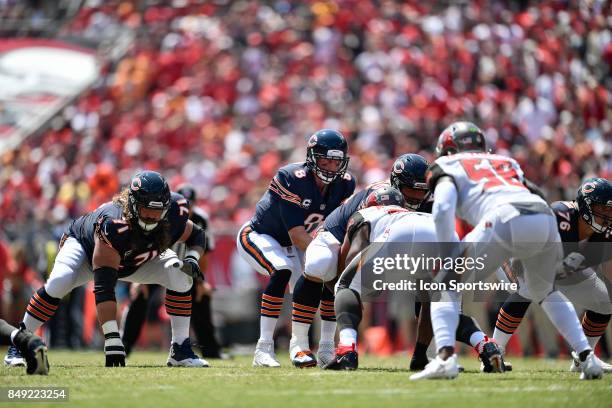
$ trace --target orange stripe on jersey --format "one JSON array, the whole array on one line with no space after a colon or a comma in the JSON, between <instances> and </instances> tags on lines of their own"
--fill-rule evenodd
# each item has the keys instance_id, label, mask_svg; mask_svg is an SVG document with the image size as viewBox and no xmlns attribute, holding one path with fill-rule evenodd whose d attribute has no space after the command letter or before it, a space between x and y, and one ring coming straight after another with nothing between
<instances>
[{"instance_id":1,"label":"orange stripe on jersey","mask_svg":"<svg viewBox=\"0 0 612 408\"><path fill-rule=\"evenodd\" d=\"M297 205L301 205L301 201L294 198L290 196L288 196L282 193L278 188L273 185L270 185L269 189L276 194L282 199L288 201Z\"/></svg>"},{"instance_id":2,"label":"orange stripe on jersey","mask_svg":"<svg viewBox=\"0 0 612 408\"><path fill-rule=\"evenodd\" d=\"M272 181L284 194L290 197L292 197L296 199L301 202L301 197L297 194L290 191L285 187L281 184L277 177L275 176Z\"/></svg>"}]
</instances>

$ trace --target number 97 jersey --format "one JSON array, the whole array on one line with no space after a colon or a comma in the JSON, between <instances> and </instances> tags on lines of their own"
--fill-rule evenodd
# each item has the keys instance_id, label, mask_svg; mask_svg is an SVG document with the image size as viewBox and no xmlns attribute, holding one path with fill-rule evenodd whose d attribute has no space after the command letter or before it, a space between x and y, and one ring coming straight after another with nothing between
<instances>
[{"instance_id":1,"label":"number 97 jersey","mask_svg":"<svg viewBox=\"0 0 612 408\"><path fill-rule=\"evenodd\" d=\"M546 203L540 197L530 192L525 185L524 174L518 163L514 159L500 155L480 153L462 153L438 158L430 167L427 174L427 179L431 190L433 191L438 180L445 175L451 177L458 191L457 210L457 215L472 225L476 225L487 213L494 210L504 203L527 203L531 202Z\"/></svg>"}]
</instances>

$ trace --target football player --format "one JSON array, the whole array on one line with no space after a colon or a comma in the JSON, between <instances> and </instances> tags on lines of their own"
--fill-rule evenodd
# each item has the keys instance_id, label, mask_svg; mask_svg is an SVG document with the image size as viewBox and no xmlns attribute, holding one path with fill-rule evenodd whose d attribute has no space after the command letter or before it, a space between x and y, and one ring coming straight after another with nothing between
<instances>
[{"instance_id":1,"label":"football player","mask_svg":"<svg viewBox=\"0 0 612 408\"><path fill-rule=\"evenodd\" d=\"M253 366L280 367L274 351L273 333L281 312L286 286L291 282L291 287L303 272L303 254L312 239L312 234L329 214L354 192L355 180L347 171L349 159L347 142L342 134L336 130L324 129L316 132L309 138L306 161L287 165L279 169L268 189L258 203L254 217L240 229L237 238L237 246L241 255L254 269L271 278L262 296L260 326L260 335L254 355ZM303 304L298 297L293 304L292 321L310 324L319 308L319 304L310 306ZM335 329L335 317L329 303L322 303L322 332L327 334L327 341L333 341ZM293 357L293 362L298 366L316 365L313 356L299 350Z\"/></svg>"},{"instance_id":2,"label":"football player","mask_svg":"<svg viewBox=\"0 0 612 408\"><path fill-rule=\"evenodd\" d=\"M322 324L321 336L317 355L321 368L333 360L335 353L334 337L336 329L334 307L334 296L331 288L323 284L336 279L338 270L338 256L341 244L344 238L349 218L354 213L364 207L367 196L381 186L389 185L389 181L382 181L371 185L352 195L326 217L324 223L316 232L316 236L306 250L304 274L299 278L293 292L293 303L304 308L316 308L320 301ZM407 206L415 210L421 205L428 191L425 176L428 165L424 158L416 154L404 154L396 160L390 178L390 183L403 193ZM295 366L315 366L317 362L309 348L308 333L312 320L293 319L292 326L292 337L290 345L290 356Z\"/></svg>"},{"instance_id":3,"label":"football player","mask_svg":"<svg viewBox=\"0 0 612 408\"><path fill-rule=\"evenodd\" d=\"M415 211L431 213L432 200L428 196L428 188L425 179L428 164L424 157L413 153L400 155L395 161L389 177L389 182L383 181L375 183L352 195L329 215L311 243L308 247L305 256L304 279L315 281L332 282L343 269L338 269L338 257L341 245L345 238L348 223L351 216L361 209L365 208L368 196L379 188L391 185L403 194L405 208ZM461 314L457 335L459 340L474 347L483 363L485 372L491 371L490 359L501 352L489 341L472 317ZM416 313L418 320L416 345L410 364L411 370L422 370L428 362L426 351L433 336L429 314L429 303L416 302ZM319 343L318 362L321 367L327 367L336 357L333 345ZM328 294L329 303L333 306L334 296L326 284L323 291L322 302ZM338 349L341 354L349 350L345 347ZM337 364L329 367L341 368L342 364ZM306 337L303 342L307 344L308 339ZM342 354L337 357L342 361Z\"/></svg>"},{"instance_id":4,"label":"football player","mask_svg":"<svg viewBox=\"0 0 612 408\"><path fill-rule=\"evenodd\" d=\"M593 268L608 261L611 253L608 243L612 242L612 182L602 178L591 178L584 181L578 190L576 201L556 201L551 206L555 214L559 233L563 243L564 259L557 271L555 287L566 295L571 302L586 309L582 321L582 327L593 350L608 326L612 313L612 305L606 283L598 276ZM504 348L514 332L519 326L531 303L524 295L524 286L521 283L519 291L511 294L500 309L497 320L493 337L496 342ZM503 278L522 281L520 261L513 261L498 270ZM570 371L579 372L580 362L574 350ZM612 366L596 358L606 374L612 372Z\"/></svg>"},{"instance_id":5,"label":"football player","mask_svg":"<svg viewBox=\"0 0 612 408\"><path fill-rule=\"evenodd\" d=\"M10 353L14 354L14 350L18 351L19 356L10 355L5 360L5 364L9 366L22 366L27 365L26 374L32 374L47 375L49 371L49 365L47 355L47 348L43 342L39 337L28 331L14 327L1 318L0 321L0 345L11 345L13 348Z\"/></svg>"},{"instance_id":6,"label":"football player","mask_svg":"<svg viewBox=\"0 0 612 408\"><path fill-rule=\"evenodd\" d=\"M363 204L352 213L344 226L344 230L350 225L343 239L342 250L340 254L339 271L356 256L375 242L393 243L430 242L432 237L426 231L435 232L431 215L416 211L421 217L406 215L414 210L415 206L408 206L405 200L407 188L403 188L404 193L400 194L397 188L383 185L372 191L362 200ZM348 267L342 274L336 288L337 294L335 305L340 331L340 341L334 358L322 368L334 370L353 370L358 368L357 341L357 331L361 316L361 284L360 271ZM484 365L489 365L490 357L500 353L483 333L473 318L462 314L457 333L458 340L475 347ZM426 352L432 337L428 302L417 302L418 325L417 330L417 345L410 364L411 370L422 369L428 362ZM418 162L424 159L417 155L404 155L396 160L406 163L411 159ZM425 171L419 172L419 166L415 166L413 176L418 180L425 175ZM424 202L416 209L421 210L428 208L428 204ZM401 172L407 177L406 166ZM381 206L396 206L387 208ZM406 185L408 178L404 178ZM352 268L356 266L353 262Z\"/></svg>"},{"instance_id":7,"label":"football player","mask_svg":"<svg viewBox=\"0 0 612 408\"><path fill-rule=\"evenodd\" d=\"M104 204L94 211L73 221L60 241L60 248L48 281L31 298L21 326L33 332L53 316L62 298L73 289L93 279L95 299L98 317L105 337L106 367L125 366L125 350L120 337L116 320L117 308L115 297L115 286L118 279L131 282L159 284L166 288L165 303L166 311L170 316L172 331L172 344L167 362L167 366L205 367L209 364L195 355L192 350L189 338L189 324L192 300L191 289L193 278L200 279L201 273L198 262L205 245L205 237L202 229L188 219L189 211L186 198L171 192L166 181L158 172L142 171L133 177L129 186L108 203ZM168 249L176 242L185 242L188 248L184 260L180 261L174 252ZM9 355L18 356L18 351L9 349Z\"/></svg>"},{"instance_id":8,"label":"football player","mask_svg":"<svg viewBox=\"0 0 612 408\"><path fill-rule=\"evenodd\" d=\"M228 354L222 353L214 334L215 330L212 321L211 298L212 288L207 281L195 281L191 292L192 296L192 306L191 325L196 336L198 346L204 358L228 358ZM126 355L129 356L132 348L139 336L145 322L148 305L153 293L160 286L152 285L138 285L133 291L135 295L128 309L124 319L122 340L126 350ZM214 239L209 226L210 222L208 214L201 208L195 205L197 198L195 188L187 183L178 187L176 191L188 200L189 219L201 228L205 235L205 244L204 253L199 260L200 271L205 271L207 267L207 255L214 247ZM184 259L187 245L183 242L178 242L173 245L172 249L177 255L179 259Z\"/></svg>"},{"instance_id":9,"label":"football player","mask_svg":"<svg viewBox=\"0 0 612 408\"><path fill-rule=\"evenodd\" d=\"M463 255L484 259L484 267L470 276L459 276L452 271L440 271L440 277L463 279L472 278L481 281L492 273L505 261L512 257L523 260L525 284L531 300L539 302L553 323L579 356L582 379L602 378L602 369L596 360L578 320L574 309L565 296L553 288L554 267L561 258L560 240L553 212L543 199L533 193L526 187L522 170L516 161L508 157L488 153L483 132L471 122L455 122L443 131L438 140L436 151L438 158L428 172L428 181L434 194L433 214L438 242L445 243L453 242L456 215L475 227L462 241L467 248ZM455 335L459 315L460 293L452 291L442 291L440 300L431 303L431 316L438 355L422 372L412 375L411 380L442 378L455 378L457 374L457 358L454 353ZM495 369L500 372L504 371L503 359L498 359Z\"/></svg>"}]
</instances>

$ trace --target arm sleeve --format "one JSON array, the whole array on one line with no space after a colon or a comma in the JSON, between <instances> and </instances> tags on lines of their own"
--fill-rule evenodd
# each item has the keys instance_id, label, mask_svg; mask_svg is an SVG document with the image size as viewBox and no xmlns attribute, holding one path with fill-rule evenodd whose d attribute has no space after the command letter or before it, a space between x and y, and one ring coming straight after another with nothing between
<instances>
[{"instance_id":1,"label":"arm sleeve","mask_svg":"<svg viewBox=\"0 0 612 408\"><path fill-rule=\"evenodd\" d=\"M453 182L445 180L437 184L436 187L435 197L432 211L436 230L437 237L439 242L455 242L456 237L455 230L455 216L457 200L457 190Z\"/></svg>"}]
</instances>

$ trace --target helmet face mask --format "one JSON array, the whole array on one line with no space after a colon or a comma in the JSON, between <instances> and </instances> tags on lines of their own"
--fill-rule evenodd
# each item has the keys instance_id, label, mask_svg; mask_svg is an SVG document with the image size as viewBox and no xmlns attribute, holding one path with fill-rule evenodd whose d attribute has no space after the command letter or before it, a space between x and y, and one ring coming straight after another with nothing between
<instances>
[{"instance_id":1,"label":"helmet face mask","mask_svg":"<svg viewBox=\"0 0 612 408\"><path fill-rule=\"evenodd\" d=\"M609 230L612 226L612 205L609 206L597 203L598 204L591 204L592 217L593 219L591 225L592 228L597 232L603 233Z\"/></svg>"},{"instance_id":2,"label":"helmet face mask","mask_svg":"<svg viewBox=\"0 0 612 408\"><path fill-rule=\"evenodd\" d=\"M151 171L144 171L135 175L131 182L128 195L129 205L129 210L132 218L136 220L138 225L143 231L148 232L154 230L162 220L166 218L170 204L170 190L166 181L159 173Z\"/></svg>"},{"instance_id":3,"label":"helmet face mask","mask_svg":"<svg viewBox=\"0 0 612 408\"><path fill-rule=\"evenodd\" d=\"M578 191L576 202L577 200L579 214L584 221L597 233L606 233L612 230L612 185L608 180L601 178L591 178L584 181Z\"/></svg>"},{"instance_id":4,"label":"helmet face mask","mask_svg":"<svg viewBox=\"0 0 612 408\"><path fill-rule=\"evenodd\" d=\"M390 176L390 182L393 187L401 192L406 203L405 207L413 210L417 210L427 195L429 189L425 179L426 172L429 165L423 157L417 154L404 154L395 160Z\"/></svg>"},{"instance_id":5,"label":"helmet face mask","mask_svg":"<svg viewBox=\"0 0 612 408\"><path fill-rule=\"evenodd\" d=\"M324 129L318 131L310 137L308 143L306 164L324 184L329 184L343 176L347 170L349 160L347 143L343 135L337 131L328 129Z\"/></svg>"}]
</instances>

